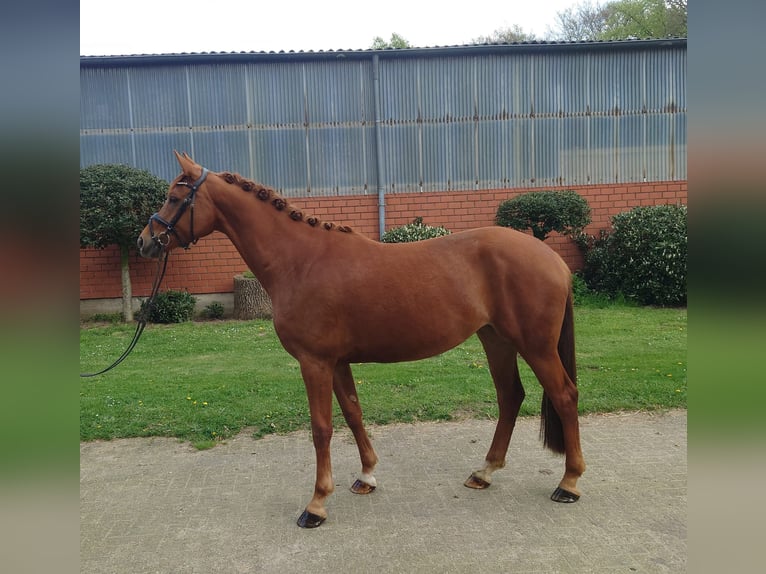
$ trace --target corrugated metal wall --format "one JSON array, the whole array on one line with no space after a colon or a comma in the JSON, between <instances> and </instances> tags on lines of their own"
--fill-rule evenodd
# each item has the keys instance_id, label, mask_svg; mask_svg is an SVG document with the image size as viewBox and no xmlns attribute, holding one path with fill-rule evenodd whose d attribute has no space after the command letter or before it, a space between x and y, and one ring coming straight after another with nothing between
<instances>
[{"instance_id":1,"label":"corrugated metal wall","mask_svg":"<svg viewBox=\"0 0 766 574\"><path fill-rule=\"evenodd\" d=\"M192 57L161 64L139 58L129 65L81 61L81 166L97 163L129 163L170 180L178 173L171 149L186 151L210 169L236 171L291 196L377 193L379 184L385 193L574 185L686 179L686 41L671 43L585 47L554 44L530 51L509 46L482 51L459 49L415 50L407 57L393 57L386 52L349 53L349 57L312 57L305 54L279 58L255 54L249 61L218 59L210 64ZM376 129L375 88L381 113ZM382 148L378 163L377 134Z\"/></svg>"}]
</instances>

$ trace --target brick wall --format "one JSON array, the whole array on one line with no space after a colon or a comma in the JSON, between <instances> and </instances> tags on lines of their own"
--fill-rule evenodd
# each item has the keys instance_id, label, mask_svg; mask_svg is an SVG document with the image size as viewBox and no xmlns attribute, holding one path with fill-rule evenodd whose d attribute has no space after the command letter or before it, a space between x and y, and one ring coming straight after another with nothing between
<instances>
[{"instance_id":1,"label":"brick wall","mask_svg":"<svg viewBox=\"0 0 766 574\"><path fill-rule=\"evenodd\" d=\"M444 226L454 232L494 224L494 217L499 203L526 191L540 190L502 189L465 192L440 192L386 195L386 229L410 223L416 216L421 216L427 224ZM246 266L227 238L221 234L215 233L200 241L188 251L176 250L171 255L162 289L187 290L193 294L212 293L228 293L233 291L233 276L246 270ZM609 186L571 186L560 189L573 189L586 199L591 207L593 220L587 231L594 234L609 227L611 216L636 206L687 203L687 186L685 182L658 182ZM344 197L300 198L293 200L305 213L352 226L358 232L374 238L378 238L378 208L376 195ZM118 248L113 247L102 250L80 249L80 299L116 298L121 296L120 261ZM156 263L133 255L130 260L131 277L134 296L148 296L156 270ZM571 240L554 234L547 241L575 271L582 265L582 255Z\"/></svg>"}]
</instances>

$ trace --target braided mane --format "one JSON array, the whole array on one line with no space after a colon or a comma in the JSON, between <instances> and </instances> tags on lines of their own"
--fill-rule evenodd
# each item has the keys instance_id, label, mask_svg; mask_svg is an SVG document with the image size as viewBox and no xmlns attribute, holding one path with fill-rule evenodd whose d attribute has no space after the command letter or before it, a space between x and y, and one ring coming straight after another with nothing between
<instances>
[{"instance_id":1,"label":"braided mane","mask_svg":"<svg viewBox=\"0 0 766 574\"><path fill-rule=\"evenodd\" d=\"M323 222L318 217L312 216L305 217L302 211L288 202L286 198L283 197L274 190L256 182L244 178L238 174L227 172L223 172L219 174L227 183L236 185L243 189L245 192L254 193L259 200L270 203L277 211L283 211L293 220L297 222L304 222L313 227L319 227L326 230L337 230L346 233L350 233L354 230L350 227L336 224L332 222Z\"/></svg>"}]
</instances>

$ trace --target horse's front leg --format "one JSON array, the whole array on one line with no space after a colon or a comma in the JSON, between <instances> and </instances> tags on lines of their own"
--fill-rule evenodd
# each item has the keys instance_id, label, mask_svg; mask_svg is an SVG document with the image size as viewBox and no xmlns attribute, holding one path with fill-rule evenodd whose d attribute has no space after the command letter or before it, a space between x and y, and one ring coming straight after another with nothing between
<instances>
[{"instance_id":1,"label":"horse's front leg","mask_svg":"<svg viewBox=\"0 0 766 574\"><path fill-rule=\"evenodd\" d=\"M362 472L360 476L351 487L352 492L359 494L369 494L376 488L377 484L373 474L378 458L371 443L363 424L362 411L356 391L354 380L350 367L346 362L336 365L333 383L334 391L346 421L353 434L359 451L362 467Z\"/></svg>"},{"instance_id":2,"label":"horse's front leg","mask_svg":"<svg viewBox=\"0 0 766 574\"><path fill-rule=\"evenodd\" d=\"M301 370L307 393L310 411L312 434L316 457L316 477L314 495L297 521L298 525L304 528L314 528L320 526L326 519L328 514L325 508L325 501L334 489L331 464L330 445L333 432L332 421L332 400L333 366L323 362L311 359L300 360Z\"/></svg>"}]
</instances>

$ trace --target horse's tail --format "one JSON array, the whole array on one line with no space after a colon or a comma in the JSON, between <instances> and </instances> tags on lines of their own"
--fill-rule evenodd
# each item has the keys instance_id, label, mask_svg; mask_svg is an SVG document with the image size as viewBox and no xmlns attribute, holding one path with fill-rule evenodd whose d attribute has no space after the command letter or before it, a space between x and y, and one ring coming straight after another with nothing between
<instances>
[{"instance_id":1,"label":"horse's tail","mask_svg":"<svg viewBox=\"0 0 766 574\"><path fill-rule=\"evenodd\" d=\"M571 290L568 296L558 344L558 353L562 363L569 377L576 386L577 382L575 352L573 307L573 298ZM563 426L559 415L554 408L550 399L544 391L542 397L540 434L544 446L557 453L565 453Z\"/></svg>"}]
</instances>

